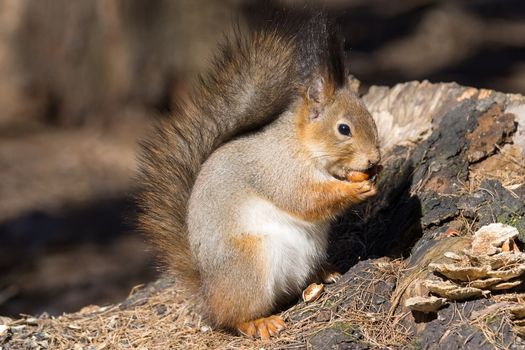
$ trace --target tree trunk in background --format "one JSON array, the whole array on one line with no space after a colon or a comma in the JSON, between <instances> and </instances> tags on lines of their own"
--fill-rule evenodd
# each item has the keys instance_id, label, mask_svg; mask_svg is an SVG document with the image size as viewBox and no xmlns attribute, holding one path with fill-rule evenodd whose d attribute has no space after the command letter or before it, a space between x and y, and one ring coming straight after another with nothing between
<instances>
[{"instance_id":1,"label":"tree trunk in background","mask_svg":"<svg viewBox=\"0 0 525 350\"><path fill-rule=\"evenodd\" d=\"M251 26L263 22L269 9L280 9L284 6L301 5L302 1L204 0L0 0L0 127L9 123L39 120L57 125L103 124L108 121L160 114L166 114L198 73L203 70L222 36L237 22ZM403 81L426 78L436 81L455 81L469 85L489 87L504 91L525 92L525 69L523 55L525 45L524 6L522 1L477 0L456 2L433 0L364 1L316 0L308 2L325 6L340 23L352 72L367 84L393 84Z\"/></svg>"},{"instance_id":2,"label":"tree trunk in background","mask_svg":"<svg viewBox=\"0 0 525 350\"><path fill-rule=\"evenodd\" d=\"M229 26L237 5L235 1L179 1L161 0L152 2L143 0L38 0L1 0L0 8L0 123L34 119L63 125L96 124L109 119L117 119L131 113L144 114L142 109L166 111L170 106L172 94L185 87L177 85L193 77L205 67L211 51Z\"/></svg>"}]
</instances>

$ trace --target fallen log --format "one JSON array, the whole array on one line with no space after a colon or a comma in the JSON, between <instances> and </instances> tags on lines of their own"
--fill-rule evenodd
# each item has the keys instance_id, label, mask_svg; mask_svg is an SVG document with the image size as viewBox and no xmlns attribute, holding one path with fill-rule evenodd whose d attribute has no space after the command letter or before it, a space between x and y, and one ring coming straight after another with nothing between
<instances>
[{"instance_id":1,"label":"fallen log","mask_svg":"<svg viewBox=\"0 0 525 350\"><path fill-rule=\"evenodd\" d=\"M106 306L88 306L75 313L52 317L44 314L37 317L25 316L17 320L0 318L0 348L5 349L23 349L200 348L371 348L489 349L525 346L523 338L525 289L520 255L525 241L525 97L450 84L432 84L428 82L409 82L392 87L372 87L363 98L377 122L382 145L384 170L378 180L378 195L370 201L352 209L333 226L329 259L345 273L337 284L328 286L320 298L307 304L300 300L282 314L289 327L279 338L267 343L241 338L223 331L210 329L191 309L191 305L173 280L165 279L134 289L129 298L119 304ZM515 233L492 233L487 250L477 251L475 240L480 229L491 223L500 223L505 228L515 228Z\"/></svg>"}]
</instances>

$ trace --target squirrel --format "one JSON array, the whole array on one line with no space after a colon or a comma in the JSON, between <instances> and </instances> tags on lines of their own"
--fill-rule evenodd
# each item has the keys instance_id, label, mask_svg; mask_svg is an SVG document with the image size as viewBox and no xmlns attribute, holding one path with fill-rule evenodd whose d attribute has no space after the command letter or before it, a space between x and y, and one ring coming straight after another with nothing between
<instances>
[{"instance_id":1,"label":"squirrel","mask_svg":"<svg viewBox=\"0 0 525 350\"><path fill-rule=\"evenodd\" d=\"M208 73L200 77L193 91L176 109L173 116L159 122L152 136L143 142L140 164L141 193L138 198L138 226L161 252L164 262L180 283L198 296L197 304L213 326L237 331L247 336L267 339L278 334L285 326L284 321L273 313L296 298L307 284L315 280L335 281L341 276L326 264L329 226L334 219L351 205L361 202L377 193L373 181L366 176L358 181L348 180L351 172L371 173L380 161L377 129L372 117L361 100L349 85L342 41L334 23L322 12L313 14L304 19L283 19L270 21L265 27L243 35L238 33L224 42Z\"/></svg>"}]
</instances>

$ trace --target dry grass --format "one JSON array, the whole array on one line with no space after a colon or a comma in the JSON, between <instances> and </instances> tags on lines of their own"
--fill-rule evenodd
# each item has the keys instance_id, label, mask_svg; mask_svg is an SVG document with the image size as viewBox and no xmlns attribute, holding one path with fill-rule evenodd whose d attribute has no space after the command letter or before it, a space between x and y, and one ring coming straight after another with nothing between
<instances>
[{"instance_id":1,"label":"dry grass","mask_svg":"<svg viewBox=\"0 0 525 350\"><path fill-rule=\"evenodd\" d=\"M469 173L469 180L467 192L471 193L479 188L483 180L490 179L500 181L503 187L512 192L517 188L525 185L525 160L517 148L509 146L500 147L496 145L498 152L494 155L477 164L471 165Z\"/></svg>"},{"instance_id":2,"label":"dry grass","mask_svg":"<svg viewBox=\"0 0 525 350\"><path fill-rule=\"evenodd\" d=\"M45 348L61 350L68 349L279 349L298 349L309 348L314 339L320 339L327 330L337 331L351 341L364 343L373 348L403 348L409 345L413 330L409 329L405 318L407 314L394 312L404 291L404 285L398 286L398 294L391 294L401 280L400 275L406 274L399 262L378 262L366 265L366 271L358 271L344 278L348 279L328 288L320 299L310 304L299 302L281 314L289 326L278 338L265 342L245 338L223 331L210 329L192 309L190 300L170 285L164 288L148 291L149 287L136 289L128 300L120 304L104 307L87 307L78 312L54 318L44 317L38 318L28 317L15 321L4 322L0 317L0 324L7 323L10 334L7 338L0 332L0 342L4 350L11 349ZM461 192L472 193L479 189L482 179L489 178L499 180L509 191L525 184L525 164L504 147L493 155L475 164L470 165L470 177ZM447 333L454 332L455 328L467 323L479 329L493 347L501 347L502 341L499 330L509 322L507 315L496 309L496 314L487 314L471 319L464 319L450 324ZM472 234L474 221L460 216L455 219L462 223L462 234ZM411 194L416 195L422 191L432 176L430 171L423 180L411 188ZM370 205L362 212L365 219L373 216ZM352 242L366 247L370 242ZM494 325L491 320L501 322Z\"/></svg>"},{"instance_id":3,"label":"dry grass","mask_svg":"<svg viewBox=\"0 0 525 350\"><path fill-rule=\"evenodd\" d=\"M218 330L211 330L191 308L191 303L174 288L170 287L147 293L140 290L124 303L105 307L89 306L76 313L53 318L26 318L9 323L12 336L5 349L41 347L59 350L72 349L243 349L251 348L263 349L301 349L307 347L310 339L324 330L331 328L339 331L348 338L364 343L376 348L399 348L408 342L411 333L401 323L401 317L388 315L388 302L390 290L378 291L378 285L386 281L396 284L399 264L382 263L371 267L364 273L356 275L346 282L330 287L318 301L308 304L301 302L281 314L289 326L279 338L266 342L248 339ZM387 300L384 305L373 302L379 295Z\"/></svg>"},{"instance_id":4,"label":"dry grass","mask_svg":"<svg viewBox=\"0 0 525 350\"><path fill-rule=\"evenodd\" d=\"M512 328L512 322L506 309L498 304L493 304L493 306L500 306L493 309L489 312L481 314L479 317L474 317L468 322L481 332L485 338L487 343L494 347L494 349L509 349L508 343L503 338L503 331L502 333L503 327Z\"/></svg>"}]
</instances>

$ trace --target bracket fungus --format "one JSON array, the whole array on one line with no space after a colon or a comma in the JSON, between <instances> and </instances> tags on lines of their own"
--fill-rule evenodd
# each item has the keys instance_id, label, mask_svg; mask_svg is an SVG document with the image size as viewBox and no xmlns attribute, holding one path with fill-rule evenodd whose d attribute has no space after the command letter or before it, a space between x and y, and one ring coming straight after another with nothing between
<instances>
[{"instance_id":1,"label":"bracket fungus","mask_svg":"<svg viewBox=\"0 0 525 350\"><path fill-rule=\"evenodd\" d=\"M512 289L520 285L525 275L525 253L521 252L514 241L518 235L518 230L512 226L496 223L481 227L472 237L470 246L462 252L452 252L448 251L443 254L444 259L440 259L438 263L428 263L428 269L433 273L421 282L425 287L426 295L418 295L410 297L405 300L405 306L412 310L426 313L435 312L445 304L447 300L456 301L489 296L492 291L500 291ZM521 305L515 309L520 319L525 317L525 306Z\"/></svg>"}]
</instances>

